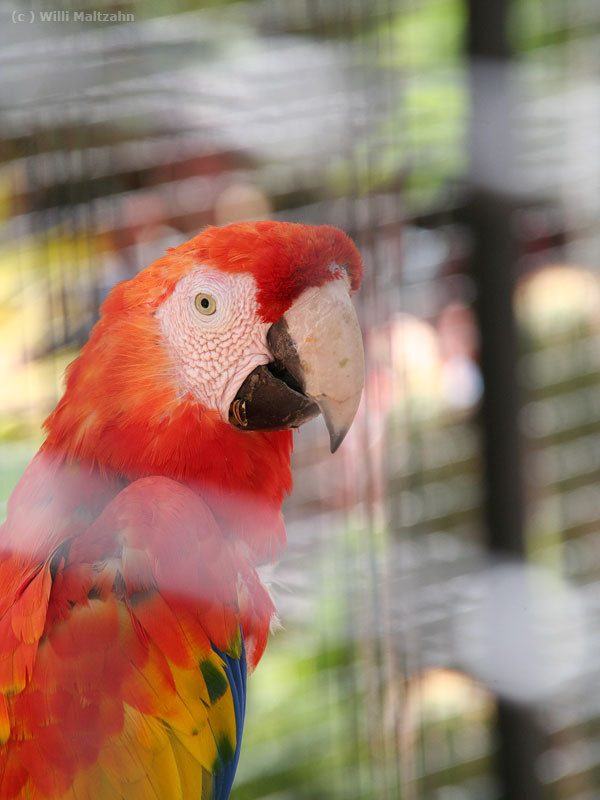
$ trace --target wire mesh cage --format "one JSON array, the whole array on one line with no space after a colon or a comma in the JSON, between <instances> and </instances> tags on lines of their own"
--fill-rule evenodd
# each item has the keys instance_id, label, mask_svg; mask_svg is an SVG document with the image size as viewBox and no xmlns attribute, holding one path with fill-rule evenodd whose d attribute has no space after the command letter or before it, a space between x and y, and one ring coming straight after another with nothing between
<instances>
[{"instance_id":1,"label":"wire mesh cage","mask_svg":"<svg viewBox=\"0 0 600 800\"><path fill-rule=\"evenodd\" d=\"M295 488L285 507L289 548L277 567L265 574L282 623L250 683L246 732L233 797L368 800L479 800L535 798L590 800L599 796L597 613L599 481L600 284L595 270L600 236L598 46L600 12L591 0L577 2L424 0L249 0L203 3L86 2L47 9L30 2L3 3L0 167L0 275L3 384L0 406L1 493L4 503L42 438L41 423L60 397L64 369L85 342L109 289L207 225L260 217L338 226L354 238L365 261L365 280L357 301L365 341L366 388L353 430L333 458L316 420L296 434L293 457Z\"/></svg>"}]
</instances>

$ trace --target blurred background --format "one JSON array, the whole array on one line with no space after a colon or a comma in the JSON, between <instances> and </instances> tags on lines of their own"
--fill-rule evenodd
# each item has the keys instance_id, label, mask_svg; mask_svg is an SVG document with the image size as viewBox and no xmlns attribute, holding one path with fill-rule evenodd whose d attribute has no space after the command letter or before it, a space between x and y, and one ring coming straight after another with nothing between
<instances>
[{"instance_id":1,"label":"blurred background","mask_svg":"<svg viewBox=\"0 0 600 800\"><path fill-rule=\"evenodd\" d=\"M353 429L337 455L330 456L323 424L318 419L295 435L295 493L286 504L290 548L282 562L267 576L283 622L250 684L248 722L233 800L593 800L600 797L600 347L600 5L594 0L247 0L235 2L58 0L55 5L0 1L0 36L0 491L1 507L41 441L40 424L60 396L64 369L85 341L109 289L207 225L260 217L339 226L354 238L365 260L365 282L357 303L365 340L368 385Z\"/></svg>"}]
</instances>

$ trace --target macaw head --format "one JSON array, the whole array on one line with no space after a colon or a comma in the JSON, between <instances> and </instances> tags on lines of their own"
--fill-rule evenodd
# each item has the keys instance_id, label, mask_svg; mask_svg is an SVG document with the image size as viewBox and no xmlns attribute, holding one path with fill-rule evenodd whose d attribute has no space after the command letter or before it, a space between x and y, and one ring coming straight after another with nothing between
<instances>
[{"instance_id":1,"label":"macaw head","mask_svg":"<svg viewBox=\"0 0 600 800\"><path fill-rule=\"evenodd\" d=\"M71 435L81 447L91 431L119 432L135 446L135 431L143 442L143 430L152 429L154 438L143 446L157 449L168 424L192 412L215 425L224 424L237 432L292 430L321 412L329 431L332 452L338 447L351 424L359 403L364 377L362 339L350 295L359 288L362 264L354 244L340 231L332 227L263 221L209 228L167 254L131 280L115 286L103 306L101 317L81 355L69 370L65 396L48 422L49 430L57 430L59 419L71 417ZM178 450L185 451L186 442L177 443Z\"/></svg>"},{"instance_id":2,"label":"macaw head","mask_svg":"<svg viewBox=\"0 0 600 800\"><path fill-rule=\"evenodd\" d=\"M282 430L296 427L322 412L329 431L332 452L340 445L356 413L363 385L363 354L360 330L349 294L360 285L361 262L353 245L339 229L270 222L257 222L210 229L175 251L186 265L184 274L174 274L155 312L160 332L175 367L174 380L181 396L191 396L205 407L218 412L223 420L242 430Z\"/></svg>"}]
</instances>

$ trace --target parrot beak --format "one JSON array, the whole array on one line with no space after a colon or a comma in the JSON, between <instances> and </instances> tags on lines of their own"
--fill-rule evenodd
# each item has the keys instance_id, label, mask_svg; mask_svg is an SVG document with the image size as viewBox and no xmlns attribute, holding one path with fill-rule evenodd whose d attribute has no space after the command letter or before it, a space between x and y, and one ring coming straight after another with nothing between
<instances>
[{"instance_id":1,"label":"parrot beak","mask_svg":"<svg viewBox=\"0 0 600 800\"><path fill-rule=\"evenodd\" d=\"M282 430L297 427L322 412L329 434L332 454L338 449L352 423L358 407L364 382L364 356L360 328L345 282L339 278L321 286L307 289L277 323L269 329L267 340L274 357L273 363L258 367L248 375L230 406L229 420L232 425L248 430Z\"/></svg>"}]
</instances>

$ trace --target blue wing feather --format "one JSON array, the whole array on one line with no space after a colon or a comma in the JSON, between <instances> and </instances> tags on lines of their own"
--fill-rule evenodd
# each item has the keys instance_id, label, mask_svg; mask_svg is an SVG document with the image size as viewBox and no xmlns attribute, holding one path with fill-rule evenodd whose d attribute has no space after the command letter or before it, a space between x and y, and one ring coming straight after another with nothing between
<instances>
[{"instance_id":1,"label":"blue wing feather","mask_svg":"<svg viewBox=\"0 0 600 800\"><path fill-rule=\"evenodd\" d=\"M245 648L242 642L242 653L239 659L233 658L215 648L213 648L223 660L230 685L233 699L236 724L236 747L234 756L221 772L214 776L213 791L214 800L227 800L232 787L239 759L245 714L246 696L246 686L247 668L245 654Z\"/></svg>"}]
</instances>

